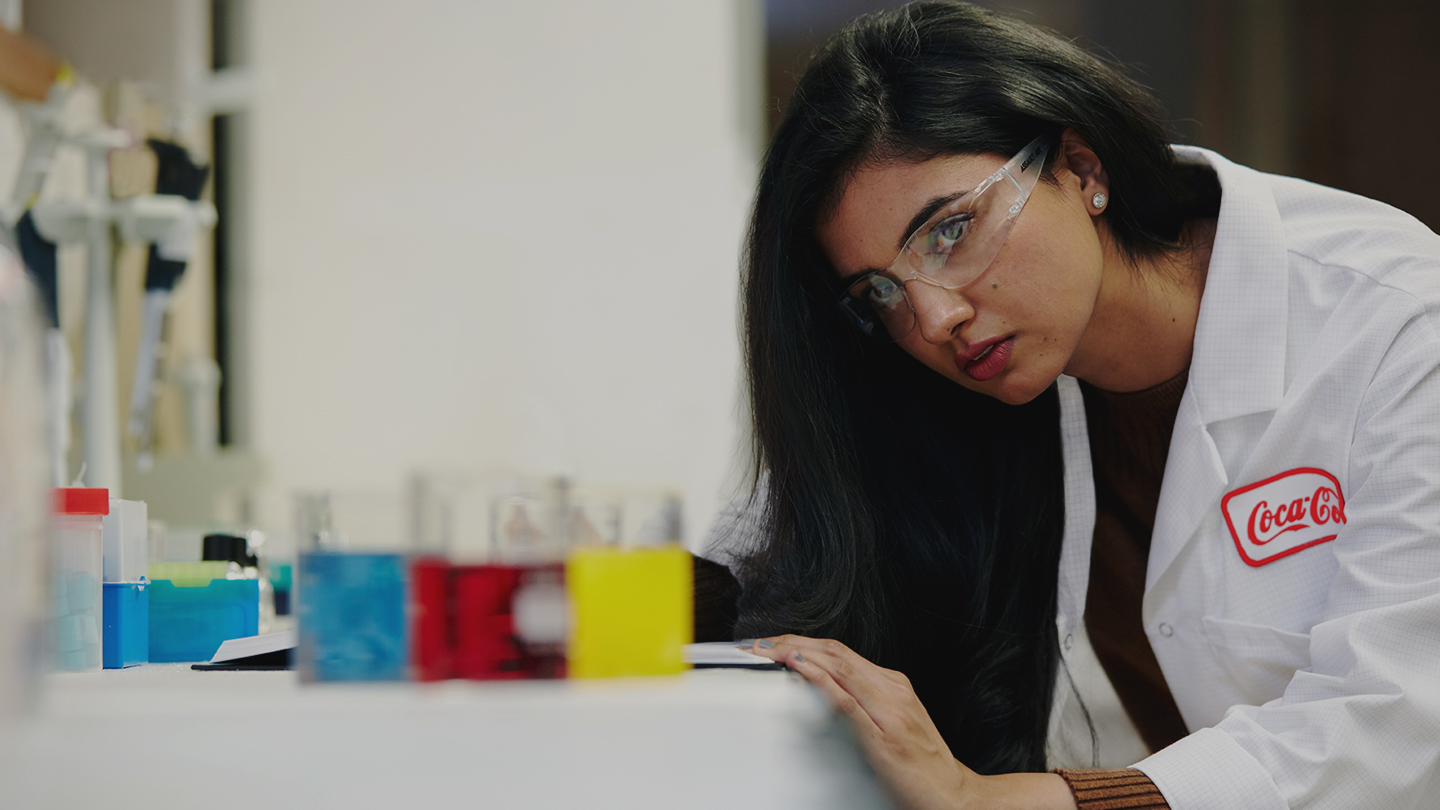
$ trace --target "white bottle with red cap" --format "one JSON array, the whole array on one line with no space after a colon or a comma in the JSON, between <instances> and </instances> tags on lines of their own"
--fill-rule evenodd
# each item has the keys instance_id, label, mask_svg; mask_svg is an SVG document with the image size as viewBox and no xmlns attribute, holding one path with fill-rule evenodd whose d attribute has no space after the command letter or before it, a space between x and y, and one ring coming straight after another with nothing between
<instances>
[{"instance_id":1,"label":"white bottle with red cap","mask_svg":"<svg viewBox=\"0 0 1440 810\"><path fill-rule=\"evenodd\" d=\"M72 487L54 489L51 551L53 576L52 649L56 668L69 671L100 670L102 663L103 522L110 509L108 489Z\"/></svg>"}]
</instances>

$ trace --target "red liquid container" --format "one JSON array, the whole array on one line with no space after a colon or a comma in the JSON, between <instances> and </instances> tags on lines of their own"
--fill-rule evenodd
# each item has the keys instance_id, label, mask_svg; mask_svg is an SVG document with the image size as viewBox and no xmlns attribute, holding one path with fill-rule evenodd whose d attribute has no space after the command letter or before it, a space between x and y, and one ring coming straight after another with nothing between
<instances>
[{"instance_id":1,"label":"red liquid container","mask_svg":"<svg viewBox=\"0 0 1440 810\"><path fill-rule=\"evenodd\" d=\"M412 679L422 681L435 681L453 677L448 632L449 601L448 584L450 565L444 558L418 557L412 559L410 568L411 632L411 661Z\"/></svg>"},{"instance_id":2,"label":"red liquid container","mask_svg":"<svg viewBox=\"0 0 1440 810\"><path fill-rule=\"evenodd\" d=\"M412 663L416 680L459 678L478 680L510 680L566 677L564 646L566 613L563 564L519 565L455 565L438 558L419 558L412 563L412 595L415 611L412 623Z\"/></svg>"}]
</instances>

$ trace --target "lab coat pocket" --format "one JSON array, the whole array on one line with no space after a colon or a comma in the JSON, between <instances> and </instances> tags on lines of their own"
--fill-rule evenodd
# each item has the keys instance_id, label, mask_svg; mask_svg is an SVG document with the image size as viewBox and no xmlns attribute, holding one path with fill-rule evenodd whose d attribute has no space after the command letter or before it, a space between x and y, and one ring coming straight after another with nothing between
<instances>
[{"instance_id":1,"label":"lab coat pocket","mask_svg":"<svg viewBox=\"0 0 1440 810\"><path fill-rule=\"evenodd\" d=\"M1259 705L1280 697L1296 671L1310 666L1310 634L1291 632L1268 626L1204 616L1203 622L1208 642L1222 667L1250 705Z\"/></svg>"}]
</instances>

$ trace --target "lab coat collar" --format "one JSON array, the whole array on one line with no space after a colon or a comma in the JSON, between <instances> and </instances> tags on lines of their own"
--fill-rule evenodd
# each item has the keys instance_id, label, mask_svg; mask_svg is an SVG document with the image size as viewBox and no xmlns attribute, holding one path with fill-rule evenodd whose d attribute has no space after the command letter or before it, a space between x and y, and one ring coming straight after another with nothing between
<instances>
[{"instance_id":1,"label":"lab coat collar","mask_svg":"<svg viewBox=\"0 0 1440 810\"><path fill-rule=\"evenodd\" d=\"M1286 347L1288 296L1288 259L1278 207L1262 174L1233 163L1209 150L1179 146L1174 149L1181 162L1205 162L1216 171L1223 193L1216 234L1197 324L1190 373L1190 387L1201 423L1208 424L1253 413L1276 410L1282 398Z\"/></svg>"},{"instance_id":2,"label":"lab coat collar","mask_svg":"<svg viewBox=\"0 0 1440 810\"><path fill-rule=\"evenodd\" d=\"M1216 171L1223 193L1213 248L1198 320L1187 389L1178 410L1157 510L1146 580L1147 595L1182 550L1230 481L1209 427L1226 419L1278 409L1283 393L1288 301L1288 255L1277 205L1263 176L1206 150L1176 146L1177 156L1183 161L1204 161ZM1154 603L1147 598L1144 608L1146 622Z\"/></svg>"}]
</instances>

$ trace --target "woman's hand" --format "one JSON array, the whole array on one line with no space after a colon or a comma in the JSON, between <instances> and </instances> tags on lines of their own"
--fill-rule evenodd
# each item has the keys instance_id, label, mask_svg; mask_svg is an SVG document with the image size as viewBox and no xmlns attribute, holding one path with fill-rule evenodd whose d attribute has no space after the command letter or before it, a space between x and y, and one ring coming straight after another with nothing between
<instances>
[{"instance_id":1,"label":"woman's hand","mask_svg":"<svg viewBox=\"0 0 1440 810\"><path fill-rule=\"evenodd\" d=\"M906 675L874 665L839 642L788 635L757 641L751 651L787 665L820 690L834 710L850 719L870 762L903 805L910 808L962 808L980 777L955 759L917 697Z\"/></svg>"},{"instance_id":2,"label":"woman's hand","mask_svg":"<svg viewBox=\"0 0 1440 810\"><path fill-rule=\"evenodd\" d=\"M750 649L755 653L786 665L819 689L835 711L849 718L873 767L902 805L913 810L996 807L1074 808L1070 792L1058 775L1049 774L1017 774L990 778L976 773L955 759L904 674L877 666L836 641L788 635L757 640Z\"/></svg>"}]
</instances>

